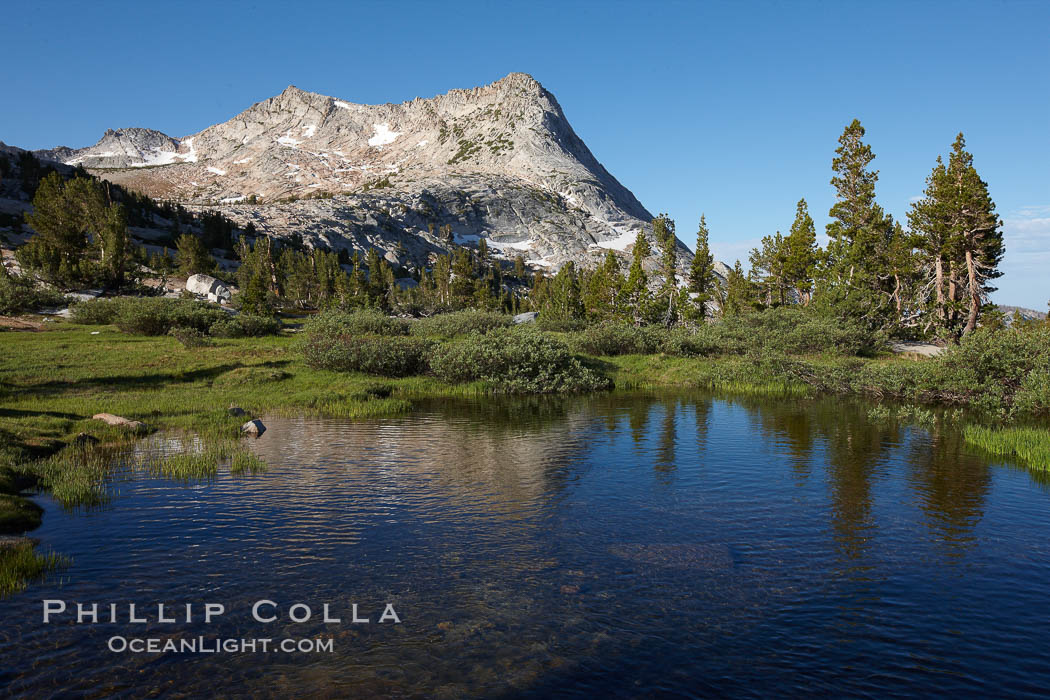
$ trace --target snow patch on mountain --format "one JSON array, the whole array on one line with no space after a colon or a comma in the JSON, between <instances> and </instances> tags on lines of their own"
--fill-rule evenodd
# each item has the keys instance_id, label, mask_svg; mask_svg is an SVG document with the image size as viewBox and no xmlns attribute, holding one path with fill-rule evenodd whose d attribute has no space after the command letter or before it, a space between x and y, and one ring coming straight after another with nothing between
<instances>
[{"instance_id":1,"label":"snow patch on mountain","mask_svg":"<svg viewBox=\"0 0 1050 700\"><path fill-rule=\"evenodd\" d=\"M382 123L380 124L374 124L374 135L368 141L368 145L372 147L379 147L393 143L401 134L391 130L388 123Z\"/></svg>"}]
</instances>

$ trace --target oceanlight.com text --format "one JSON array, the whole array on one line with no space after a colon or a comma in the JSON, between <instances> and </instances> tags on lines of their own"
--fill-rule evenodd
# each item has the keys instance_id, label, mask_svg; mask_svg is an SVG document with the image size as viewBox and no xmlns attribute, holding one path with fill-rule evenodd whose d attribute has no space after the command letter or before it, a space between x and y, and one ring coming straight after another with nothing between
<instances>
[{"instance_id":1,"label":"oceanlight.com text","mask_svg":"<svg viewBox=\"0 0 1050 700\"><path fill-rule=\"evenodd\" d=\"M332 653L334 649L334 638L286 638L282 639L262 638L212 638L203 636L181 639L165 638L148 638L113 636L107 642L108 650L115 653L151 654L172 653Z\"/></svg>"}]
</instances>

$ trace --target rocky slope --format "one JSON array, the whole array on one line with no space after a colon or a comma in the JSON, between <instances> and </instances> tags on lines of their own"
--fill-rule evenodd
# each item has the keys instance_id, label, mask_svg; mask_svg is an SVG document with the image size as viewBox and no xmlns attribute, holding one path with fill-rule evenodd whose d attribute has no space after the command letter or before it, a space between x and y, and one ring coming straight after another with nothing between
<instances>
[{"instance_id":1,"label":"rocky slope","mask_svg":"<svg viewBox=\"0 0 1050 700\"><path fill-rule=\"evenodd\" d=\"M510 258L520 254L534 266L554 268L568 260L592 264L608 249L626 252L652 219L650 212L600 164L571 127L553 95L527 74L515 73L490 85L398 104L360 105L290 87L279 95L256 104L230 120L179 139L146 129L109 130L96 146L80 149L61 148L36 152L43 157L85 167L103 177L157 197L219 209L232 218L276 237L300 234L307 243L337 249L374 247L405 262L423 263L427 254L448 247L441 228L450 227L456 243L471 244L485 237L492 248ZM683 269L689 252L680 244Z\"/></svg>"}]
</instances>

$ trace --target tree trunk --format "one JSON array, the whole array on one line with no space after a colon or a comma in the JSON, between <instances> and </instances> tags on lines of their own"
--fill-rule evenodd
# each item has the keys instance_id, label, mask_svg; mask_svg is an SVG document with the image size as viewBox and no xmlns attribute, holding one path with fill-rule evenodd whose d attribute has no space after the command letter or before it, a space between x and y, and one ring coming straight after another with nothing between
<instances>
[{"instance_id":1,"label":"tree trunk","mask_svg":"<svg viewBox=\"0 0 1050 700\"><path fill-rule=\"evenodd\" d=\"M947 321L947 311L945 307L944 290L944 282L943 263L942 259L938 255L935 265L936 287L936 299L937 313L942 321Z\"/></svg>"},{"instance_id":2,"label":"tree trunk","mask_svg":"<svg viewBox=\"0 0 1050 700\"><path fill-rule=\"evenodd\" d=\"M972 251L966 250L966 258L968 277L970 292L970 305L967 323L963 331L963 336L967 335L974 330L977 322L980 304L980 294L978 285L975 265L973 257Z\"/></svg>"},{"instance_id":3,"label":"tree trunk","mask_svg":"<svg viewBox=\"0 0 1050 700\"><path fill-rule=\"evenodd\" d=\"M949 264L948 275L948 298L947 300L951 307L946 314L946 318L947 324L950 328L955 326L958 314L958 311L955 305L957 298L957 289L956 272L953 265Z\"/></svg>"}]
</instances>

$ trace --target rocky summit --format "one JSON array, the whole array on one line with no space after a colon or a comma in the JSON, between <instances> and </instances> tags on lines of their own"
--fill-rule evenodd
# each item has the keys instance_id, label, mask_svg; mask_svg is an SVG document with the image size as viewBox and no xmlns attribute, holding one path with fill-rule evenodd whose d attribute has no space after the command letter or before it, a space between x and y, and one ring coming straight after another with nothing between
<instances>
[{"instance_id":1,"label":"rocky summit","mask_svg":"<svg viewBox=\"0 0 1050 700\"><path fill-rule=\"evenodd\" d=\"M242 226L252 223L258 232L276 237L301 236L305 244L337 250L379 248L391 261L423 263L430 253L444 251L452 244L471 245L485 239L493 253L511 259L520 255L533 267L556 268L568 260L591 265L609 250L629 252L639 231L651 229L651 213L601 165L570 125L554 96L528 74L514 73L490 85L397 104L361 105L291 87L224 122L178 139L144 128L109 130L96 145L82 149L60 148L36 152L41 157L83 167L99 176L158 198L219 210ZM679 242L683 269L690 252Z\"/></svg>"}]
</instances>

